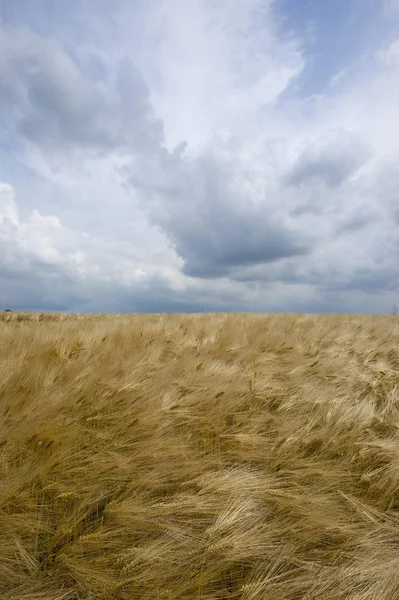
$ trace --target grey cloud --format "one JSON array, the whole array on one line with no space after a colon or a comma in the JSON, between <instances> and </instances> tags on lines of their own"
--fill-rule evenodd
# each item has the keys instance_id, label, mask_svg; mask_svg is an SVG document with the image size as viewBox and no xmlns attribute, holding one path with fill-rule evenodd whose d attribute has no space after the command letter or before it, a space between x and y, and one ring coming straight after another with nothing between
<instances>
[{"instance_id":1,"label":"grey cloud","mask_svg":"<svg viewBox=\"0 0 399 600\"><path fill-rule=\"evenodd\" d=\"M343 291L360 290L365 293L370 294L376 294L381 292L382 290L399 292L399 277L394 265L386 267L375 265L369 269L363 268L354 269L350 274L341 274L340 272L332 273L330 277L321 282L321 286L323 290Z\"/></svg>"},{"instance_id":2,"label":"grey cloud","mask_svg":"<svg viewBox=\"0 0 399 600\"><path fill-rule=\"evenodd\" d=\"M235 211L232 212L220 221L216 218L208 221L204 219L196 226L194 221L192 227L185 226L183 221L174 223L172 238L177 240L176 247L178 252L184 259L184 272L188 275L196 277L218 277L228 275L234 268L272 262L288 256L307 253L308 247L282 226L272 222L259 213L241 214Z\"/></svg>"},{"instance_id":3,"label":"grey cloud","mask_svg":"<svg viewBox=\"0 0 399 600\"><path fill-rule=\"evenodd\" d=\"M312 240L297 227L285 225L276 212L276 206L265 200L262 206L252 207L244 191L234 189L228 169L221 164L210 154L190 160L178 153L170 154L164 151L158 155L156 164L131 165L130 181L134 188L140 191L143 204L147 208L149 221L160 226L167 234L178 254L184 261L183 273L193 277L212 278L227 276L235 267L274 262L284 257L307 254L312 245ZM149 174L150 170L153 176L153 182Z\"/></svg>"},{"instance_id":4,"label":"grey cloud","mask_svg":"<svg viewBox=\"0 0 399 600\"><path fill-rule=\"evenodd\" d=\"M0 309L8 307L14 310L60 311L114 313L143 312L218 312L248 310L260 310L265 306L263 301L260 305L255 299L244 298L237 289L233 290L231 284L227 289L216 292L213 285L189 286L181 291L173 290L161 276L154 276L147 279L144 286L140 284L125 286L116 279L106 282L94 277L87 280L79 280L61 266L56 270L50 266L41 264L25 269L20 268L18 272L9 270L0 265Z\"/></svg>"},{"instance_id":5,"label":"grey cloud","mask_svg":"<svg viewBox=\"0 0 399 600\"><path fill-rule=\"evenodd\" d=\"M163 142L163 124L153 116L148 89L132 62L126 59L116 67L116 80L108 85L98 85L83 75L71 57L52 38L43 38L25 30L9 28L0 32L0 107L7 118L9 129L14 123L18 133L43 149L56 146L58 152L70 148L83 148L97 150L125 147L130 151L144 153L158 148Z\"/></svg>"},{"instance_id":6,"label":"grey cloud","mask_svg":"<svg viewBox=\"0 0 399 600\"><path fill-rule=\"evenodd\" d=\"M149 90L144 80L133 63L129 59L124 59L119 66L116 87L119 98L119 117L130 148L138 150L142 153L155 150L161 147L164 142L163 124L161 120L155 118L152 108Z\"/></svg>"},{"instance_id":7,"label":"grey cloud","mask_svg":"<svg viewBox=\"0 0 399 600\"><path fill-rule=\"evenodd\" d=\"M150 275L141 283L123 284L113 268L115 253L108 257L109 266L99 273L93 268L87 277L82 278L63 261L52 263L19 249L16 241L12 247L10 240L5 247L9 260L0 262L0 305L18 310L47 310L89 312L190 312L246 311L347 312L387 312L396 301L395 295L399 290L394 257L391 264L380 266L377 259L373 264L356 267L351 264L345 272L310 255L303 260L298 257L289 258L266 265L255 265L251 267L254 280L245 279L246 269L242 269L243 278L232 269L230 281L203 281L188 278L183 289L172 289L167 279L161 274ZM107 261L101 258L101 263L107 265ZM97 240L97 245L101 247L101 240Z\"/></svg>"},{"instance_id":8,"label":"grey cloud","mask_svg":"<svg viewBox=\"0 0 399 600\"><path fill-rule=\"evenodd\" d=\"M302 152L291 170L286 177L286 183L295 186L308 183L312 181L320 181L332 189L338 187L362 166L366 162L370 155L370 151L359 139L352 135L344 132L334 134L330 134L326 139L308 147Z\"/></svg>"},{"instance_id":9,"label":"grey cloud","mask_svg":"<svg viewBox=\"0 0 399 600\"><path fill-rule=\"evenodd\" d=\"M383 294L391 294L393 298L399 295L399 280L396 257L393 244L391 256L378 253L374 257L371 248L367 248L361 261L361 254L349 256L345 246L339 247L339 239L337 243L329 242L329 250L325 248L325 253L320 255L317 251L304 257L291 257L274 264L254 266L248 269L237 269L230 274L230 279L247 284L271 286L278 284L297 287L305 286L313 290L320 298L324 297L327 304L332 298L337 299L341 295L350 297L365 293L373 303L373 297ZM362 306L358 306L358 311L364 310Z\"/></svg>"},{"instance_id":10,"label":"grey cloud","mask_svg":"<svg viewBox=\"0 0 399 600\"><path fill-rule=\"evenodd\" d=\"M337 235L357 232L380 219L380 215L378 213L367 210L364 212L348 216L341 220L336 226L335 231Z\"/></svg>"},{"instance_id":11,"label":"grey cloud","mask_svg":"<svg viewBox=\"0 0 399 600\"><path fill-rule=\"evenodd\" d=\"M17 310L47 310L51 311L74 310L75 304L83 301L85 295L77 280L60 267L56 268L52 265L46 265L37 261L30 261L26 260L12 265L0 264L0 301L3 305L0 309L7 307Z\"/></svg>"},{"instance_id":12,"label":"grey cloud","mask_svg":"<svg viewBox=\"0 0 399 600\"><path fill-rule=\"evenodd\" d=\"M307 265L299 265L293 261L278 273L275 274L275 279L285 283L305 284L313 286L322 294L333 292L343 292L354 293L358 291L369 294L375 294L383 292L394 292L399 293L399 281L397 269L394 259L387 264L381 265L377 259L373 261L369 260L367 264L362 265L350 264L346 266L343 262L342 267L335 267L331 265L313 263L309 261Z\"/></svg>"},{"instance_id":13,"label":"grey cloud","mask_svg":"<svg viewBox=\"0 0 399 600\"><path fill-rule=\"evenodd\" d=\"M110 143L111 135L101 123L102 111L100 97L97 91L85 81L74 62L61 50L54 40L41 38L25 30L6 29L0 33L0 105L7 113L9 121L15 121L18 132L30 140L43 144L59 143L64 146L74 142L85 145L92 144L103 146Z\"/></svg>"},{"instance_id":14,"label":"grey cloud","mask_svg":"<svg viewBox=\"0 0 399 600\"><path fill-rule=\"evenodd\" d=\"M0 293L0 308L10 308L14 310L115 313L224 312L280 312L313 313L389 313L393 304L397 303L397 293L386 293L380 290L380 294L371 294L362 290L325 290L321 288L310 289L304 300L299 302L297 289L289 285L284 295L276 298L274 285L264 288L253 299L241 298L232 283L224 297L207 286L201 291L190 289L183 293L178 293L167 286L155 283L147 289L130 287L129 289L114 282L112 286L93 282L87 285L66 278L59 272L56 279L48 280L36 277L31 279L17 278L11 283L0 274L0 288L8 293Z\"/></svg>"},{"instance_id":15,"label":"grey cloud","mask_svg":"<svg viewBox=\"0 0 399 600\"><path fill-rule=\"evenodd\" d=\"M0 100L11 113L17 106L17 113L13 113L20 133L43 147L56 145L58 152L69 146L100 148L123 147L133 156L134 169L131 181L135 190L141 193L143 204L155 196L162 205L148 211L150 220L163 228L178 253L184 260L184 272L190 276L215 278L227 275L233 267L276 261L283 257L306 253L308 245L303 235L284 226L281 221L273 217L275 207L252 209L245 207L245 195L228 188L229 175L215 160L203 157L190 162L184 156L184 142L170 153L164 148L163 123L154 117L149 91L143 79L131 61L126 59L118 65L115 81L105 93L84 78L76 65L55 42L20 30L13 39L9 30L0 37L0 74L4 93Z\"/></svg>"},{"instance_id":16,"label":"grey cloud","mask_svg":"<svg viewBox=\"0 0 399 600\"><path fill-rule=\"evenodd\" d=\"M6 279L0 271L0 287L8 291L0 295L0 311L4 308L26 311L50 311L116 313L143 312L147 313L170 312L201 312L236 311L246 309L235 297L220 299L210 290L205 291L201 294L191 291L179 293L164 284L153 282L149 289L144 289L139 286L127 288L113 281L112 286L96 282L92 282L88 285L71 281L59 272L57 279L50 281L36 276L34 280L16 278L12 281Z\"/></svg>"},{"instance_id":17,"label":"grey cloud","mask_svg":"<svg viewBox=\"0 0 399 600\"><path fill-rule=\"evenodd\" d=\"M275 217L275 206L265 202L265 207L253 209L245 206L246 195L229 187L230 173L210 156L189 161L184 154L184 141L170 154L164 147L163 123L153 115L149 91L142 77L129 59L118 64L115 83L105 92L84 78L76 65L55 42L24 31L12 32L8 30L0 36L0 72L3 91L0 101L14 116L19 132L42 147L56 146L58 153L69 146L99 148L124 147L132 157L133 169L130 180L136 192L140 193L143 205L147 205L150 220L164 230L184 262L184 273L196 277L212 278L226 276L234 267L275 261L288 256L307 253L310 243L299 230L287 227L281 220ZM155 196L158 202L151 203Z\"/></svg>"},{"instance_id":18,"label":"grey cloud","mask_svg":"<svg viewBox=\"0 0 399 600\"><path fill-rule=\"evenodd\" d=\"M393 219L393 221L399 224L399 173L396 159L392 160L380 161L374 174L373 197L377 205Z\"/></svg>"}]
</instances>

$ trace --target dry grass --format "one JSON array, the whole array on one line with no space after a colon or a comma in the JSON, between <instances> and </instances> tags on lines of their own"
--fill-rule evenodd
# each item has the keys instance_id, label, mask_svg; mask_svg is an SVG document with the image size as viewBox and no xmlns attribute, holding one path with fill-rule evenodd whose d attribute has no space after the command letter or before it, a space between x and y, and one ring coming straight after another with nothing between
<instances>
[{"instance_id":1,"label":"dry grass","mask_svg":"<svg viewBox=\"0 0 399 600\"><path fill-rule=\"evenodd\" d=\"M99 317L42 316L4 313L0 321L0 599L39 600L208 600L233 598L279 600L382 600L399 598L399 322L393 317L219 315Z\"/></svg>"}]
</instances>

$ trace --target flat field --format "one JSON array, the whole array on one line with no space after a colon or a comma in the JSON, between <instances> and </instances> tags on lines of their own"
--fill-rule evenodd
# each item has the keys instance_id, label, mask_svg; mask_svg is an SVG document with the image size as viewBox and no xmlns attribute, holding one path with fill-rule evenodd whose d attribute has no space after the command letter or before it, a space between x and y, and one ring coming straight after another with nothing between
<instances>
[{"instance_id":1,"label":"flat field","mask_svg":"<svg viewBox=\"0 0 399 600\"><path fill-rule=\"evenodd\" d=\"M399 596L399 325L398 317L216 314L186 315L78 316L1 313L0 318L0 599L5 600L223 600L231 598L247 600L396 600Z\"/></svg>"}]
</instances>

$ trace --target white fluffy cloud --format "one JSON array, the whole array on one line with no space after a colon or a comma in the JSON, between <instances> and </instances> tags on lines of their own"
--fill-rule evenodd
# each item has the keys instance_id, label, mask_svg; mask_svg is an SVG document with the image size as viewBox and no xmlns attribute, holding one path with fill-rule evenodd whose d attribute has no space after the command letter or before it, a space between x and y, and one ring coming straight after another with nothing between
<instances>
[{"instance_id":1,"label":"white fluffy cloud","mask_svg":"<svg viewBox=\"0 0 399 600\"><path fill-rule=\"evenodd\" d=\"M90 309L96 308L92 296L93 290L104 287L114 286L116 293L131 289L131 302L134 307L134 293L141 293L154 281L173 292L185 290L179 270L178 259L173 254L168 258L156 252L145 254L143 249L113 237L95 236L65 227L57 216L40 214L36 209L24 220L20 218L12 187L8 184L0 183L0 271L3 283L2 288L3 302L16 306L35 300L40 302L40 294L44 294L51 306L68 306L68 302L87 304ZM28 279L34 285L28 298L21 298L19 294L19 282L24 283Z\"/></svg>"},{"instance_id":2,"label":"white fluffy cloud","mask_svg":"<svg viewBox=\"0 0 399 600\"><path fill-rule=\"evenodd\" d=\"M399 143L395 131L399 93L398 40L390 39L382 46L366 48L369 59L353 61L315 97L294 91L309 60L299 38L283 31L278 6L270 0L196 1L152 0L147 4L118 0L112 8L106 3L78 2L71 13L61 6L49 17L38 0L37 14L20 0L7 14L0 32L0 180L0 302L17 307L83 310L355 310L388 311L398 295L397 260L399 245L398 175L396 164Z\"/></svg>"}]
</instances>

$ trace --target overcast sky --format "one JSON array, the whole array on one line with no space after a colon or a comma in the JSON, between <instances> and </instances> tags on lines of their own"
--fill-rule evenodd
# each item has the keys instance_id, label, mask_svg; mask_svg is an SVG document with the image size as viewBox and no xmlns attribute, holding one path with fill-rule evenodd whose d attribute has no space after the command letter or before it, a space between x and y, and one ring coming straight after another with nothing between
<instances>
[{"instance_id":1,"label":"overcast sky","mask_svg":"<svg viewBox=\"0 0 399 600\"><path fill-rule=\"evenodd\" d=\"M389 313L399 296L399 0L97 0L0 0L0 309L115 312L258 311Z\"/></svg>"}]
</instances>

